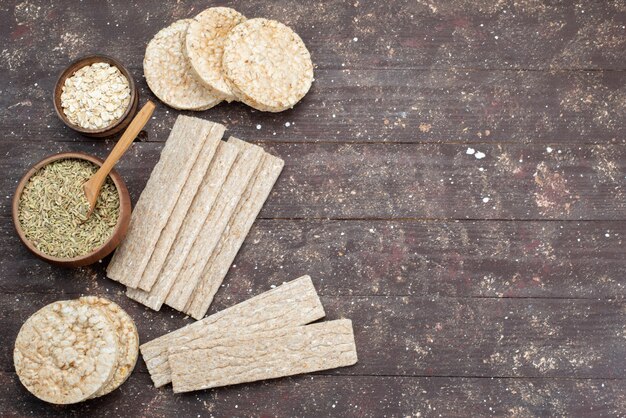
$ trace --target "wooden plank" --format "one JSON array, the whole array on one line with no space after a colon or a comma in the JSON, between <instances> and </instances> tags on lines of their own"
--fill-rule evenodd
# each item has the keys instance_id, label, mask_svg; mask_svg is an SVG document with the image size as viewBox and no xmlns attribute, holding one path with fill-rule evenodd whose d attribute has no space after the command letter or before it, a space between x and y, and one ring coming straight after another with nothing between
<instances>
[{"instance_id":1,"label":"wooden plank","mask_svg":"<svg viewBox=\"0 0 626 418\"><path fill-rule=\"evenodd\" d=\"M622 379L626 371L624 336L626 319L626 302L566 299L404 297L384 296L354 297L344 296L339 297L321 296L327 320L345 317L352 319L359 361L355 366L328 372L339 375L364 376L394 376L525 377ZM88 293L109 297L129 312L137 321L140 339L143 343L191 321L145 310L122 295L111 294L91 289ZM23 321L39 307L54 300L68 298L68 294L42 295L34 304L31 297L2 294L0 298L0 318L7 318L3 329L9 341L13 341ZM230 298L214 304L216 310L231 306L253 296L230 294ZM3 350L0 354L0 365L4 371L12 371L12 350ZM145 370L144 362L140 360L141 370Z\"/></svg>"},{"instance_id":2,"label":"wooden plank","mask_svg":"<svg viewBox=\"0 0 626 418\"><path fill-rule=\"evenodd\" d=\"M392 218L449 219L623 219L626 215L626 201L621 198L626 190L626 147L559 147L479 145L474 148L462 145L334 145L328 144L306 145L268 146L268 151L283 158L286 162L283 173L261 213L261 217L310 218L362 218L369 219Z\"/></svg>"},{"instance_id":3,"label":"wooden plank","mask_svg":"<svg viewBox=\"0 0 626 418\"><path fill-rule=\"evenodd\" d=\"M275 18L293 26L308 44L316 64L316 83L300 105L287 112L269 115L236 104L222 105L198 115L228 125L229 134L265 143L287 142L269 148L289 164L211 308L219 311L304 270L320 278L317 284L331 318L354 314L370 323L367 328L356 328L359 347L369 342L367 356L353 373L296 377L178 396L153 389L143 361L126 385L109 396L58 410L31 397L16 379L8 349L0 351L0 401L4 415L269 416L617 416L626 410L623 339L624 331L624 168L626 73L625 11L621 2L483 2L434 0L289 2L247 2L238 0L211 3L235 7L248 15ZM8 217L10 199L17 180L35 160L60 150L84 150L104 157L114 141L86 139L62 126L48 100L57 74L75 57L96 51L112 55L131 67L143 99L153 98L140 74L144 45L160 27L206 8L199 2L129 4L120 0L69 2L7 1L0 3L0 33L5 42L0 51L0 156L2 198L0 204L0 316L9 342L36 305L87 293L107 296L119 303L136 319L144 342L190 323L172 311L153 313L125 297L123 286L104 278L103 263L83 269L61 270L34 259L17 240ZM120 165L135 202L159 156L160 145L136 144ZM178 113L160 105L142 140L164 142ZM486 154L483 160L464 160L467 146ZM409 143L445 143L449 145L413 147ZM617 299L613 301L558 299L564 298ZM369 148L362 143L396 143ZM329 146L333 143L350 142L355 146ZM491 221L446 221L467 218ZM299 163L313 174L296 168Z\"/></svg>"},{"instance_id":4,"label":"wooden plank","mask_svg":"<svg viewBox=\"0 0 626 418\"><path fill-rule=\"evenodd\" d=\"M623 69L626 57L623 29L626 18L621 3L588 2L580 1L547 3L521 2L488 2L477 5L473 2L425 1L399 0L392 3L336 0L321 2L278 3L277 2L218 1L212 4L233 7L249 17L265 17L279 20L293 27L305 41L319 67L394 68L509 68L513 69L598 68ZM201 2L133 7L120 0L109 0L104 11L98 1L50 3L39 1L29 2L27 6L17 0L12 0L1 5L6 14L0 34L11 43L7 55L12 59L4 65L17 70L32 65L39 67L65 63L70 59L94 51L104 51L132 65L140 66L146 43L161 28L178 19L192 17L207 7ZM25 47L38 52L30 54L17 49ZM90 31L84 31L84 22L90 22Z\"/></svg>"},{"instance_id":5,"label":"wooden plank","mask_svg":"<svg viewBox=\"0 0 626 418\"><path fill-rule=\"evenodd\" d=\"M318 290L322 295L413 295L420 296L580 298L605 299L626 296L626 266L622 257L626 250L626 222L515 222L471 221L459 222L311 221L257 220L218 293L220 297L236 294L244 296L251 288L254 294L285 275L290 277L307 270L315 277Z\"/></svg>"},{"instance_id":6,"label":"wooden plank","mask_svg":"<svg viewBox=\"0 0 626 418\"><path fill-rule=\"evenodd\" d=\"M515 299L509 298L467 299L403 297L369 297L337 298L321 297L329 319L345 316L353 320L356 342L359 352L359 363L352 367L335 371L340 374L371 375L416 375L480 377L512 376L517 377L600 377L623 378L626 369L624 339L624 324L626 320L626 306L623 302L561 299Z\"/></svg>"},{"instance_id":7,"label":"wooden plank","mask_svg":"<svg viewBox=\"0 0 626 418\"><path fill-rule=\"evenodd\" d=\"M10 416L22 416L26 410L36 416L55 416L61 413L74 416L110 417L112 413L127 414L132 411L161 417L176 416L292 416L316 418L322 416L360 417L377 416L411 416L434 417L501 416L529 417L544 416L581 416L610 417L622 414L626 404L626 381L606 379L500 379L366 376L344 376L307 375L198 392L188 396L172 395L161 390L150 389L149 376L135 372L121 388L106 397L64 407L61 411L35 399L21 385L14 373L0 372L0 403L5 406L4 413Z\"/></svg>"},{"instance_id":8,"label":"wooden plank","mask_svg":"<svg viewBox=\"0 0 626 418\"><path fill-rule=\"evenodd\" d=\"M316 276L319 293L326 295L431 295L469 297L539 297L608 299L626 296L626 269L622 257L626 249L626 222L503 222L499 221L429 222L312 221L258 220L251 231L217 295L218 301L233 295L258 294L287 277L294 277L307 270ZM15 293L53 293L62 288L73 293L96 288L117 289L109 281L101 279L106 262L78 270L60 269L36 259L22 246L14 232L10 219L0 217L0 248L9 249L0 264L0 292Z\"/></svg>"},{"instance_id":9,"label":"wooden plank","mask_svg":"<svg viewBox=\"0 0 626 418\"><path fill-rule=\"evenodd\" d=\"M264 150L285 160L283 172L260 214L261 218L406 219L513 219L610 220L626 219L626 146L556 146L550 147L525 145L397 144L294 144L265 145ZM110 145L99 143L50 143L0 142L0 154L5 156L0 167L5 175L0 180L2 190L12 190L18 180L36 160L59 150L87 151L99 155L105 155ZM139 195L163 145L152 143L135 143L131 152L119 164L119 170L127 182L133 198ZM0 213L9 214L9 198L0 201Z\"/></svg>"},{"instance_id":10,"label":"wooden plank","mask_svg":"<svg viewBox=\"0 0 626 418\"><path fill-rule=\"evenodd\" d=\"M216 296L218 306L228 306L228 299L236 295L241 300L264 291L288 277L296 277L306 271L314 275L319 294L331 296L369 295L394 296L503 297L573 298L605 299L626 297L626 266L622 255L626 252L626 222L541 222L473 221L451 222L375 221L257 220ZM78 270L56 268L33 257L19 241L9 218L0 218L0 248L8 249L0 262L0 291L9 294L60 294L61 289L71 293L101 290L113 293L123 291L111 281L103 279L106 261ZM174 311L165 310L163 315L168 316Z\"/></svg>"},{"instance_id":11,"label":"wooden plank","mask_svg":"<svg viewBox=\"0 0 626 418\"><path fill-rule=\"evenodd\" d=\"M610 144L626 142L626 125L620 122L626 118L626 71L579 71L575 72L439 70L358 70L338 69L334 70L317 70L312 90L294 110L273 114L255 111L238 103L223 104L204 112L187 112L194 115L224 124L231 135L250 140L269 142L295 142L490 143L582 144ZM49 144L51 140L82 141L86 139L64 127L47 100L21 99L25 96L47 98L55 84L57 70L36 70L32 76L24 77L19 73L0 71L0 76L9 80L0 101L0 117L5 140L36 140ZM146 130L144 140L164 142L179 112L162 105L149 91L142 77L142 67L132 68L143 98L150 98L157 103L155 117Z\"/></svg>"}]
</instances>

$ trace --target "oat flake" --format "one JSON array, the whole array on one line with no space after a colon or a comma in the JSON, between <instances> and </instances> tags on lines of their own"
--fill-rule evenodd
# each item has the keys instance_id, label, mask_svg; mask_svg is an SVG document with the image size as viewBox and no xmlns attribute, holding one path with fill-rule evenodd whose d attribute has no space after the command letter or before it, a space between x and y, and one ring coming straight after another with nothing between
<instances>
[{"instance_id":1,"label":"oat flake","mask_svg":"<svg viewBox=\"0 0 626 418\"><path fill-rule=\"evenodd\" d=\"M101 129L110 126L122 117L130 102L130 87L128 79L124 76L118 68L107 63L99 62L79 69L70 77L66 79L62 88L61 103L64 113L72 124L88 129Z\"/></svg>"}]
</instances>

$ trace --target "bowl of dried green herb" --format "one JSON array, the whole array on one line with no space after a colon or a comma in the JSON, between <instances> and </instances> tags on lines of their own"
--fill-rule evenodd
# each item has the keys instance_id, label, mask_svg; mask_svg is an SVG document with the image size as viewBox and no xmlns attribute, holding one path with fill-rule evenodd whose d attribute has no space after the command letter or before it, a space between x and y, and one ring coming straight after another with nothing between
<instances>
[{"instance_id":1,"label":"bowl of dried green herb","mask_svg":"<svg viewBox=\"0 0 626 418\"><path fill-rule=\"evenodd\" d=\"M103 186L93 213L88 217L89 204L81 187L97 170L104 161L91 155L73 152L52 155L35 164L19 182L13 200L12 208L14 225L21 240L28 249L39 257L54 264L69 267L76 267L88 265L98 261L110 254L120 243L127 231L131 212L130 196L121 176L113 169Z\"/></svg>"}]
</instances>

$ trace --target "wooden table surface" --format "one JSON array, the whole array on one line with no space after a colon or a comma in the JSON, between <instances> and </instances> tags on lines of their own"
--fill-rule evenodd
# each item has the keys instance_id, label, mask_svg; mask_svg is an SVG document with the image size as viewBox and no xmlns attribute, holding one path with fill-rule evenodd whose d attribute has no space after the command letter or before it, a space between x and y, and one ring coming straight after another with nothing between
<instances>
[{"instance_id":1,"label":"wooden table surface","mask_svg":"<svg viewBox=\"0 0 626 418\"><path fill-rule=\"evenodd\" d=\"M2 326L0 357L0 416L356 416L613 416L626 414L626 71L626 3L622 0L584 2L539 0L273 1L168 2L7 0L0 3L0 249L0 318ZM262 113L233 102L195 115L227 125L228 133L259 144L286 161L285 168L209 312L216 312L302 274L311 274L330 319L353 318L359 358L356 366L319 373L174 396L170 387L154 389L142 359L128 382L109 396L72 406L58 407L39 402L20 385L12 365L12 346L20 326L36 309L52 301L88 294L107 296L124 307L136 321L143 342L192 322L168 307L156 313L126 298L120 285L104 277L105 261L92 267L65 271L35 259L19 242L10 219L10 204L16 182L35 161L59 151L84 151L104 157L116 140L87 139L65 128L53 110L51 95L57 74L73 59L94 52L115 56L130 68L140 87L142 101L154 99L141 74L145 45L160 28L216 4L233 6L247 16L278 19L296 29L310 49L316 68L314 87L295 109L277 114ZM159 103L153 120L118 167L136 202L177 115L182 114Z\"/></svg>"}]
</instances>

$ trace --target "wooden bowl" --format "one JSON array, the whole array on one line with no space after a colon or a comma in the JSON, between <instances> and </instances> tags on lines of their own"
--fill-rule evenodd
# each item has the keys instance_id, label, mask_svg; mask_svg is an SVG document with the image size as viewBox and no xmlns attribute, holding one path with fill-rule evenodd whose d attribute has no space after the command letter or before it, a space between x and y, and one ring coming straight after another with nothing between
<instances>
[{"instance_id":1,"label":"wooden bowl","mask_svg":"<svg viewBox=\"0 0 626 418\"><path fill-rule=\"evenodd\" d=\"M19 203L21 195L25 186L33 174L46 165L52 162L62 159L80 159L92 162L98 166L102 166L103 160L87 154L76 152L68 152L53 155L43 159L33 166L24 176L18 184L12 203L12 215L15 228L20 239L27 248L38 257L53 264L66 267L77 267L84 266L95 263L110 254L120 243L124 237L128 229L131 213L131 201L129 193L121 176L114 170L110 171L110 176L114 183L118 192L120 200L120 210L118 222L109 239L102 245L94 250L90 253L74 258L60 258L51 256L40 251L27 239L19 221Z\"/></svg>"},{"instance_id":2,"label":"wooden bowl","mask_svg":"<svg viewBox=\"0 0 626 418\"><path fill-rule=\"evenodd\" d=\"M79 59L70 64L60 75L57 80L54 90L53 102L57 114L62 121L70 128L87 136L96 137L106 137L114 135L127 127L137 111L139 99L139 93L134 81L129 71L118 61L110 57L103 55L90 55ZM117 67L124 76L128 79L131 95L128 107L120 118L112 124L106 127L98 129L86 129L69 121L62 108L61 103L61 98L62 88L67 78L72 76L77 70L85 66L93 64L98 62L104 62Z\"/></svg>"}]
</instances>

